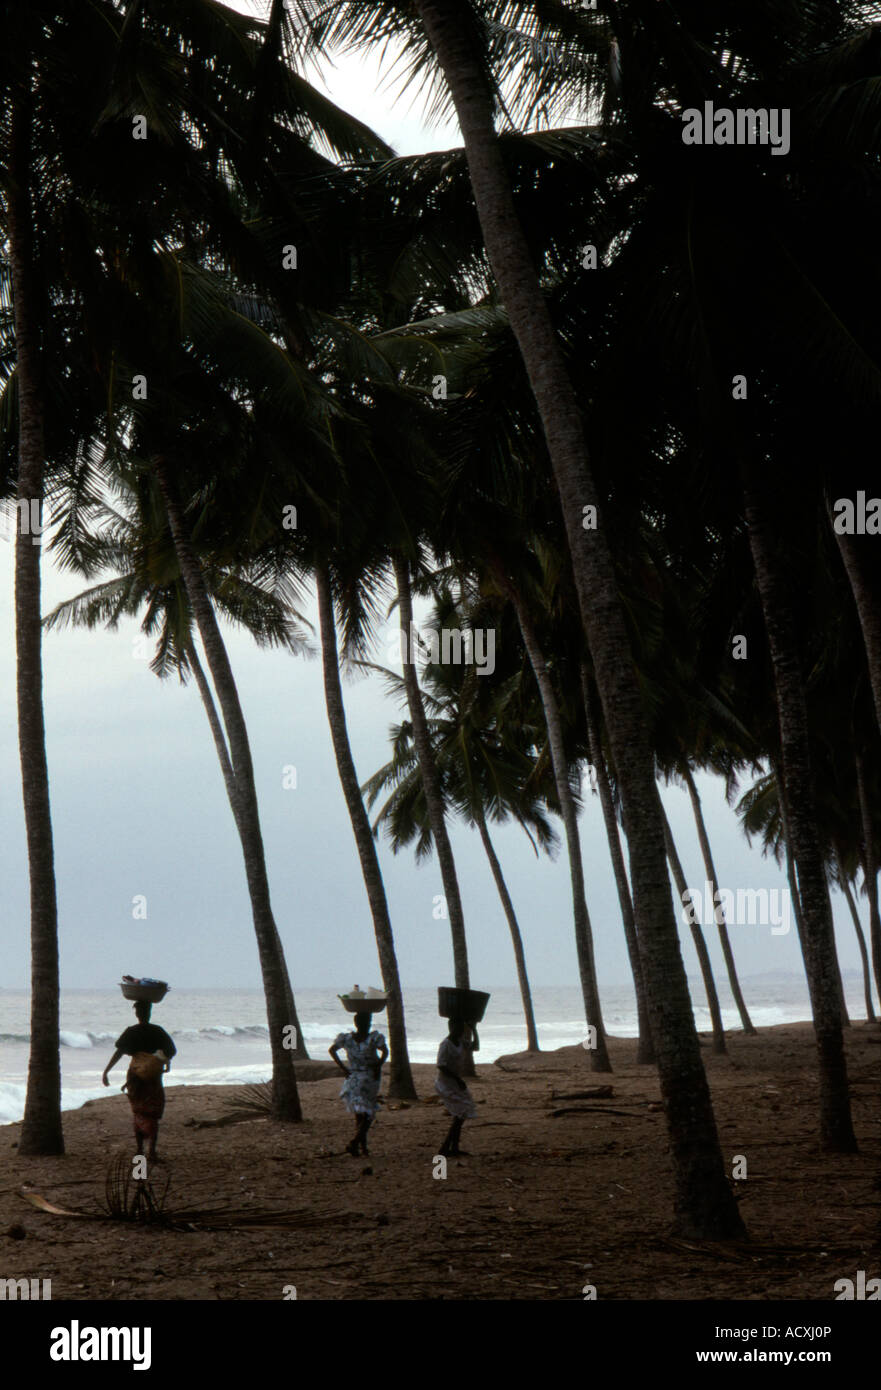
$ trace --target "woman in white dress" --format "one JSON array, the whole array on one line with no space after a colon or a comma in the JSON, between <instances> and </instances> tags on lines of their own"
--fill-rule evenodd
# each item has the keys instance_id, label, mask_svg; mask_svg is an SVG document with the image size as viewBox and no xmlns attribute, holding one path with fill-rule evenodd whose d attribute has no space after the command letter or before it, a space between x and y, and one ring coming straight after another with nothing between
<instances>
[{"instance_id":1,"label":"woman in white dress","mask_svg":"<svg viewBox=\"0 0 881 1390\"><path fill-rule=\"evenodd\" d=\"M460 1156L464 1154L458 1145L465 1120L477 1116L476 1105L462 1076L471 1052L479 1050L479 1041L476 1030L457 1016L449 1019L448 1036L441 1043L437 1059L438 1074L435 1084L435 1090L440 1096L444 1106L453 1119L450 1129L439 1151L442 1156Z\"/></svg>"},{"instance_id":2,"label":"woman in white dress","mask_svg":"<svg viewBox=\"0 0 881 1390\"><path fill-rule=\"evenodd\" d=\"M338 1034L328 1052L347 1078L339 1092L348 1111L354 1115L356 1128L354 1139L347 1145L347 1151L354 1157L368 1154L366 1141L367 1133L380 1103L379 1095L382 1065L389 1055L384 1035L371 1028L371 1014L354 1014L355 1030ZM344 1065L338 1055L339 1050L345 1050L349 1066Z\"/></svg>"}]
</instances>

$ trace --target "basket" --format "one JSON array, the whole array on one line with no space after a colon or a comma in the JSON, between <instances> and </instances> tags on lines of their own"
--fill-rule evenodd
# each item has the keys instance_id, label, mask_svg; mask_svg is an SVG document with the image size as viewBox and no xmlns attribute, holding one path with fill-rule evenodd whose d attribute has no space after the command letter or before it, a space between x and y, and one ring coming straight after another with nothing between
<instances>
[{"instance_id":1,"label":"basket","mask_svg":"<svg viewBox=\"0 0 881 1390\"><path fill-rule=\"evenodd\" d=\"M155 1003L160 1002L168 991L169 985L164 982L158 981L153 984L127 983L121 981L120 986L124 998L128 1000Z\"/></svg>"},{"instance_id":2,"label":"basket","mask_svg":"<svg viewBox=\"0 0 881 1390\"><path fill-rule=\"evenodd\" d=\"M474 1024L480 1022L483 1018L490 995L484 992L448 987L438 987L438 1011L440 1016L445 1018L460 1017L465 1023Z\"/></svg>"},{"instance_id":3,"label":"basket","mask_svg":"<svg viewBox=\"0 0 881 1390\"><path fill-rule=\"evenodd\" d=\"M346 1010L352 1014L361 1013L371 1014L381 1012L386 1008L387 996L367 996L353 998L347 995L339 995L338 997Z\"/></svg>"}]
</instances>

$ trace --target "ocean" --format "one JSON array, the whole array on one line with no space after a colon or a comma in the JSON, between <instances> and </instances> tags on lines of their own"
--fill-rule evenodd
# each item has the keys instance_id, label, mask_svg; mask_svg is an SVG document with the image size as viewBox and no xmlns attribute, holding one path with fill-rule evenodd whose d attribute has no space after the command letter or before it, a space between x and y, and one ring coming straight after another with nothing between
<instances>
[{"instance_id":1,"label":"ocean","mask_svg":"<svg viewBox=\"0 0 881 1390\"><path fill-rule=\"evenodd\" d=\"M240 1085L268 1080L271 1070L264 1001L258 990L172 990L154 1009L152 1018L173 1035L179 1051L164 1082L170 1086L190 1084ZM63 991L61 1008L62 1108L75 1109L87 1100L117 1092L125 1080L125 1062L120 1062L111 1074L109 1091L101 1085L101 1075L121 1031L135 1020L130 1005L116 989ZM0 990L0 1124L12 1123L22 1118L26 1087L29 1029L29 994L25 991ZM743 978L741 984L755 1025L764 1026L810 1019L805 977L781 972ZM586 1031L579 988L539 987L532 992L541 1048L548 1051L582 1041ZM526 1037L518 991L514 988L494 989L480 1033L482 1063L525 1048ZM336 1034L351 1023L332 989L303 989L296 992L297 1008L311 1058L324 1059ZM414 989L404 992L410 1058L417 1063L433 1063L446 1026L437 1014L437 994L435 989ZM632 1037L637 1033L634 995L628 987L603 987L602 1000L606 1030L613 1036ZM852 1018L864 1018L862 983L857 972L845 972L845 991ZM730 996L719 981L724 1024L735 1029L740 1024ZM708 1010L699 1002L694 1011L699 1031L710 1029ZM693 1000L703 1000L700 981L690 981ZM375 1026L383 1030L382 1015L376 1015Z\"/></svg>"}]
</instances>

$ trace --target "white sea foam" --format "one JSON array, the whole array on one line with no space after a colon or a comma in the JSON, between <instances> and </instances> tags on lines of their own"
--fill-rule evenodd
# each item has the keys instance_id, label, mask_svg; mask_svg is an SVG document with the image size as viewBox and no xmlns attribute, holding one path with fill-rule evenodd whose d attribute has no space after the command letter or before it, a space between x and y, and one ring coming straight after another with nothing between
<instances>
[{"instance_id":1,"label":"white sea foam","mask_svg":"<svg viewBox=\"0 0 881 1390\"><path fill-rule=\"evenodd\" d=\"M66 1030L62 1030L60 1034L60 1041L62 1046L74 1048L85 1049L92 1047L93 1043L93 1039L91 1035L87 1033L79 1033Z\"/></svg>"},{"instance_id":2,"label":"white sea foam","mask_svg":"<svg viewBox=\"0 0 881 1390\"><path fill-rule=\"evenodd\" d=\"M19 1084L4 1082L0 1085L0 1124L14 1123L22 1118L24 1111L26 1088L25 1084Z\"/></svg>"}]
</instances>

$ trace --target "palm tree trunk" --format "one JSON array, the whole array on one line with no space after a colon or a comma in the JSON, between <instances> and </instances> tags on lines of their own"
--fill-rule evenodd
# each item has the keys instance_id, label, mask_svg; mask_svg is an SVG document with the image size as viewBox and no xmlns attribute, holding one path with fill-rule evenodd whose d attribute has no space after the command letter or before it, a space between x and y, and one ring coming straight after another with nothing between
<instances>
[{"instance_id":1,"label":"palm tree trunk","mask_svg":"<svg viewBox=\"0 0 881 1390\"><path fill-rule=\"evenodd\" d=\"M565 831L569 861L575 937L586 1020L596 1031L596 1047L588 1049L592 1071L607 1073L612 1071L602 1018L597 979L591 925L586 901L582 854L575 802L571 792L559 706L530 614L517 588L496 560L493 566L496 579L514 607L525 646L538 688L546 725L555 784Z\"/></svg>"},{"instance_id":2,"label":"palm tree trunk","mask_svg":"<svg viewBox=\"0 0 881 1390\"><path fill-rule=\"evenodd\" d=\"M807 973L804 919L795 872L794 860L790 844L787 815L785 807L785 788L781 780L778 764L771 762L778 789L778 797L784 841L787 878L803 958ZM836 949L835 954L835 973L836 987L843 1026L850 1026L839 963Z\"/></svg>"},{"instance_id":3,"label":"palm tree trunk","mask_svg":"<svg viewBox=\"0 0 881 1390\"><path fill-rule=\"evenodd\" d=\"M704 984L712 1023L713 1052L725 1055L727 1050L720 1006L708 951L701 927L693 909L689 913L689 922ZM688 909L690 896L685 877L665 811L664 812L665 833L668 859L679 898L684 908Z\"/></svg>"},{"instance_id":4,"label":"palm tree trunk","mask_svg":"<svg viewBox=\"0 0 881 1390\"><path fill-rule=\"evenodd\" d=\"M187 658L195 678L211 730L223 775L229 801L239 834L243 834L240 819L240 798L226 740L208 680L200 663L194 642L190 641L187 647ZM278 952L280 956L286 1002L286 1016L292 1019L296 1017L296 1008L280 937L275 926ZM305 1041L300 1035L298 1027L293 1053L296 1060L308 1060L309 1056Z\"/></svg>"},{"instance_id":5,"label":"palm tree trunk","mask_svg":"<svg viewBox=\"0 0 881 1390\"><path fill-rule=\"evenodd\" d=\"M687 759L683 758L680 769L688 790L692 805L707 879L711 886L715 905L718 884L710 845L702 812L701 801ZM750 1018L740 987L723 909L720 903L714 913L730 985L744 1031L748 1034L756 1035L757 1031Z\"/></svg>"},{"instance_id":6,"label":"palm tree trunk","mask_svg":"<svg viewBox=\"0 0 881 1390\"><path fill-rule=\"evenodd\" d=\"M446 825L444 803L420 690L414 654L411 650L413 623L409 570L406 560L396 555L392 557L399 601L399 617L402 636L403 677L413 732L414 744L419 763L431 831L437 853L448 913L453 949L455 982L456 988L469 989L470 985L464 917L454 859Z\"/></svg>"},{"instance_id":7,"label":"palm tree trunk","mask_svg":"<svg viewBox=\"0 0 881 1390\"><path fill-rule=\"evenodd\" d=\"M267 1007L272 1063L272 1118L295 1123L302 1119L294 1063L294 1050L285 1047L285 1027L293 1025L297 1042L302 1044L302 1032L296 1012L290 1013L290 994L286 991L284 958L272 910L249 741L235 681L200 566L190 542L167 462L154 456L153 467L165 505L181 576L200 634L222 712L238 798L237 826L241 841Z\"/></svg>"},{"instance_id":8,"label":"palm tree trunk","mask_svg":"<svg viewBox=\"0 0 881 1390\"><path fill-rule=\"evenodd\" d=\"M788 824L785 789L779 764L771 759L770 764L777 784L781 821L782 825L787 878L803 959L806 959L804 940L804 922L796 877Z\"/></svg>"},{"instance_id":9,"label":"palm tree trunk","mask_svg":"<svg viewBox=\"0 0 881 1390\"><path fill-rule=\"evenodd\" d=\"M540 1051L521 933L512 901L483 814L476 814L476 822L502 904L511 935L527 1033L527 1051L536 1052Z\"/></svg>"},{"instance_id":10,"label":"palm tree trunk","mask_svg":"<svg viewBox=\"0 0 881 1390\"><path fill-rule=\"evenodd\" d=\"M872 996L872 985L866 940L854 897L844 869L840 850L836 846L836 857L840 884L849 908L856 934L861 958L867 1021L876 1022Z\"/></svg>"},{"instance_id":11,"label":"palm tree trunk","mask_svg":"<svg viewBox=\"0 0 881 1390\"><path fill-rule=\"evenodd\" d=\"M833 531L853 595L862 631L877 722L881 731L881 606L864 567L859 537L836 533L833 526ZM827 512L832 520L831 507Z\"/></svg>"},{"instance_id":12,"label":"palm tree trunk","mask_svg":"<svg viewBox=\"0 0 881 1390\"><path fill-rule=\"evenodd\" d=\"M838 958L837 949L835 961L838 993L843 1027L850 1027L851 1023L847 1006L839 959Z\"/></svg>"},{"instance_id":13,"label":"palm tree trunk","mask_svg":"<svg viewBox=\"0 0 881 1390\"><path fill-rule=\"evenodd\" d=\"M318 561L315 565L326 708L339 777L351 822L373 922L384 987L388 997L388 1024L390 1049L389 1096L398 1099L417 1099L407 1047L403 998L388 905L375 843L361 793L350 745L340 676L330 575L326 566Z\"/></svg>"},{"instance_id":14,"label":"palm tree trunk","mask_svg":"<svg viewBox=\"0 0 881 1390\"><path fill-rule=\"evenodd\" d=\"M837 979L832 914L824 863L817 833L818 818L810 754L809 730L804 685L795 638L796 627L779 558L778 545L757 470L749 463L744 466L746 517L751 551L772 661L780 733L781 757L788 831L797 877L803 924L803 946L818 1049L820 1092L820 1134L822 1146L841 1153L855 1150Z\"/></svg>"},{"instance_id":15,"label":"palm tree trunk","mask_svg":"<svg viewBox=\"0 0 881 1390\"><path fill-rule=\"evenodd\" d=\"M784 846L787 879L803 960L806 964L806 951L804 939L804 921L796 876L788 825L785 790L779 765L775 760L769 760L777 785ZM807 967L805 963L806 975L807 979Z\"/></svg>"},{"instance_id":16,"label":"palm tree trunk","mask_svg":"<svg viewBox=\"0 0 881 1390\"><path fill-rule=\"evenodd\" d=\"M61 1104L59 951L54 855L42 690L40 533L30 534L27 522L34 500L41 508L44 488L44 449L41 352L37 292L34 274L33 224L30 179L32 98L30 90L13 105L7 192L7 215L15 338L18 414L18 524L15 552L15 614L18 726L30 890L31 963L30 1043L26 1100L19 1146L20 1155L56 1155L64 1153Z\"/></svg>"},{"instance_id":17,"label":"palm tree trunk","mask_svg":"<svg viewBox=\"0 0 881 1390\"><path fill-rule=\"evenodd\" d=\"M795 865L789 837L787 816L785 806L785 791L778 765L773 762L771 764L777 782L781 819L783 829L784 845L787 878L796 926L807 977L804 919L795 871ZM840 1006L843 1026L850 1026L846 1005L842 978L836 950L835 959L836 989Z\"/></svg>"},{"instance_id":18,"label":"palm tree trunk","mask_svg":"<svg viewBox=\"0 0 881 1390\"><path fill-rule=\"evenodd\" d=\"M457 113L485 246L536 400L561 503L583 626L595 672L614 760L620 779L624 825L630 853L635 919L640 924L642 957L673 1163L677 1229L698 1239L743 1236L744 1226L727 1179L683 966L669 886L653 757L613 563L600 512L599 497L590 469L578 404L516 209L494 122L494 100L471 29L455 0L417 0L418 13L443 73ZM584 529L585 507L595 507L596 529Z\"/></svg>"},{"instance_id":19,"label":"palm tree trunk","mask_svg":"<svg viewBox=\"0 0 881 1390\"><path fill-rule=\"evenodd\" d=\"M596 707L586 664L581 663L580 670L591 760L595 769L605 828L619 899L623 926L636 996L638 1027L637 1064L653 1064L657 1060L652 1038L636 925L607 768L600 738Z\"/></svg>"},{"instance_id":20,"label":"palm tree trunk","mask_svg":"<svg viewBox=\"0 0 881 1390\"><path fill-rule=\"evenodd\" d=\"M865 888L869 905L872 958L876 987L881 999L881 916L879 912L878 881L878 864L875 852L874 825L866 778L865 760L858 752L855 756L856 778L862 825L862 863Z\"/></svg>"}]
</instances>

